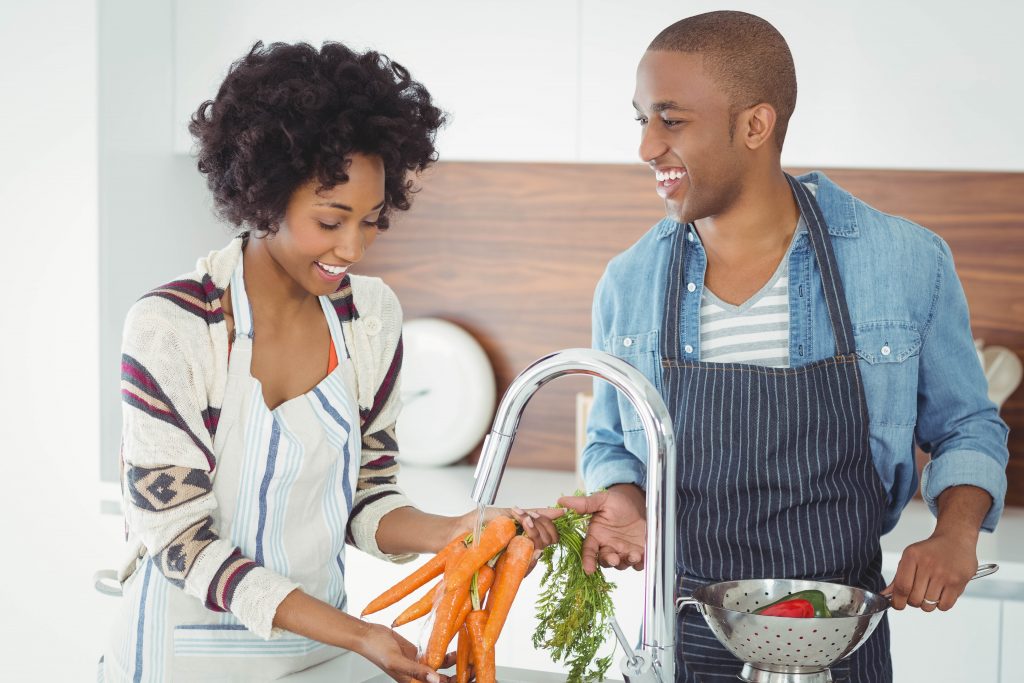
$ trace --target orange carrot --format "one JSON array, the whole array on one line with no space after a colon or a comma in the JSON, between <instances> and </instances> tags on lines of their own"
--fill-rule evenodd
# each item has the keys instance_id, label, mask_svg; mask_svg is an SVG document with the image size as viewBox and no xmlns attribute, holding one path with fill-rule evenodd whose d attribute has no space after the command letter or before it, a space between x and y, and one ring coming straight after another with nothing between
<instances>
[{"instance_id":1,"label":"orange carrot","mask_svg":"<svg viewBox=\"0 0 1024 683\"><path fill-rule=\"evenodd\" d=\"M492 586L495 575L495 571L485 564L478 572L477 577L478 603L482 604L484 598L488 591ZM468 591L465 598L450 630L453 634L459 630L464 624L468 615L473 608L472 596Z\"/></svg>"},{"instance_id":2,"label":"orange carrot","mask_svg":"<svg viewBox=\"0 0 1024 683\"><path fill-rule=\"evenodd\" d=\"M467 629L464 625L459 631L458 638L456 664L456 683L468 683L470 676L469 666L470 652L469 634Z\"/></svg>"},{"instance_id":3,"label":"orange carrot","mask_svg":"<svg viewBox=\"0 0 1024 683\"><path fill-rule=\"evenodd\" d=\"M433 587L418 600L401 613L393 622L391 626L395 628L420 618L429 613L439 596L443 595L443 580L436 583Z\"/></svg>"},{"instance_id":4,"label":"orange carrot","mask_svg":"<svg viewBox=\"0 0 1024 683\"><path fill-rule=\"evenodd\" d=\"M461 535L454 539L436 555L423 565L370 602L362 612L361 617L381 610L394 604L445 571L445 567L449 557L458 546L465 547L465 537Z\"/></svg>"},{"instance_id":5,"label":"orange carrot","mask_svg":"<svg viewBox=\"0 0 1024 683\"><path fill-rule=\"evenodd\" d=\"M519 587L528 570L535 547L532 540L525 536L516 536L509 543L499 563L499 568L495 575L492 591L487 604L489 615L484 631L484 638L488 647L493 650L510 610Z\"/></svg>"},{"instance_id":6,"label":"orange carrot","mask_svg":"<svg viewBox=\"0 0 1024 683\"><path fill-rule=\"evenodd\" d=\"M484 637L483 630L488 617L487 612L483 610L474 610L467 616L466 625L470 636L471 654L473 660L477 683L495 683L496 670L495 663L494 649L487 647Z\"/></svg>"},{"instance_id":7,"label":"orange carrot","mask_svg":"<svg viewBox=\"0 0 1024 683\"><path fill-rule=\"evenodd\" d=\"M469 548L459 561L453 576L449 579L446 571L446 592L463 591L479 568L485 564L508 544L516 532L516 524L514 520L508 517L502 516L493 520L485 526L477 545Z\"/></svg>"},{"instance_id":8,"label":"orange carrot","mask_svg":"<svg viewBox=\"0 0 1024 683\"><path fill-rule=\"evenodd\" d=\"M464 596L462 592L447 592L441 593L434 610L434 621L423 658L424 662L433 669L438 669L443 662L447 647L451 641L453 634L451 628L459 611ZM444 586L447 586L451 576L456 572L460 559L469 551L464 547L454 551L450 561L445 570Z\"/></svg>"}]
</instances>

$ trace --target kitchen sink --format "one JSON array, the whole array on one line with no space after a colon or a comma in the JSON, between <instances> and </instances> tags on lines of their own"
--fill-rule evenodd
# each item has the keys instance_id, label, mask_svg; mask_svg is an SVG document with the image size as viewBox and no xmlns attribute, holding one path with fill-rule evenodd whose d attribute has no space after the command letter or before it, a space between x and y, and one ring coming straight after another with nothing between
<instances>
[{"instance_id":1,"label":"kitchen sink","mask_svg":"<svg viewBox=\"0 0 1024 683\"><path fill-rule=\"evenodd\" d=\"M567 680L565 676L553 673L532 671L524 669L501 667L496 667L496 680L500 683L563 683ZM383 674L381 674L369 679L364 683L393 683L393 679Z\"/></svg>"},{"instance_id":2,"label":"kitchen sink","mask_svg":"<svg viewBox=\"0 0 1024 683\"><path fill-rule=\"evenodd\" d=\"M337 683L342 680L351 683L393 683L393 679L388 677L361 656L351 652L346 652L323 663L281 679L290 683ZM525 669L498 666L496 670L496 679L501 683L565 683L566 675ZM622 679L606 679L610 681Z\"/></svg>"}]
</instances>

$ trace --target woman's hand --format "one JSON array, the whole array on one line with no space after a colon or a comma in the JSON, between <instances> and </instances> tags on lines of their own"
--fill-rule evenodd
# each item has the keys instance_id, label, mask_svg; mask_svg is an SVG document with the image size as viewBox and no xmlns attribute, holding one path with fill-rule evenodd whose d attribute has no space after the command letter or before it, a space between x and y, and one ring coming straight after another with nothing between
<instances>
[{"instance_id":1,"label":"woman's hand","mask_svg":"<svg viewBox=\"0 0 1024 683\"><path fill-rule=\"evenodd\" d=\"M451 679L447 676L440 674L417 660L417 649L413 644L389 628L374 624L369 624L369 630L358 652L399 683L414 683L418 681L429 683L448 683ZM449 652L441 668L445 669L455 665L455 654Z\"/></svg>"},{"instance_id":2,"label":"woman's hand","mask_svg":"<svg viewBox=\"0 0 1024 683\"><path fill-rule=\"evenodd\" d=\"M564 510L557 508L537 508L524 510L517 507L509 508L490 507L485 510L484 517L484 524L500 516L506 516L515 519L524 530L527 536L534 542L538 555L543 548L558 542L558 533L552 520L556 519L564 514ZM448 538L453 538L461 533L469 534L474 532L478 516L478 510L474 510L454 519L451 532Z\"/></svg>"}]
</instances>

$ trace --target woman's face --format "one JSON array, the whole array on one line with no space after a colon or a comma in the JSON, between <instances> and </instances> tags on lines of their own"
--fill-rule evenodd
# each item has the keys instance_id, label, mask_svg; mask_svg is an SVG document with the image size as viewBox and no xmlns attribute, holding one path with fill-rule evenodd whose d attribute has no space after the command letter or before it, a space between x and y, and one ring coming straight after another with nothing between
<instances>
[{"instance_id":1,"label":"woman's face","mask_svg":"<svg viewBox=\"0 0 1024 683\"><path fill-rule=\"evenodd\" d=\"M319 189L318 180L311 180L299 187L290 198L279 231L265 242L271 257L304 289L315 296L327 295L336 291L348 268L361 260L379 232L377 222L384 206L385 188L384 164L380 157L353 153L348 171L349 180L330 189Z\"/></svg>"}]
</instances>

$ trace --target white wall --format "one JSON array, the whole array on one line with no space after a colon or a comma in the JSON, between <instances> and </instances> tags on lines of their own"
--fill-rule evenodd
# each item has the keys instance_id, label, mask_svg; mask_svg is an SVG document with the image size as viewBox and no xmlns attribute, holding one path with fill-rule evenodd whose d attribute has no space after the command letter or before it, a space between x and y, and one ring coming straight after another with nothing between
<instances>
[{"instance_id":1,"label":"white wall","mask_svg":"<svg viewBox=\"0 0 1024 683\"><path fill-rule=\"evenodd\" d=\"M92 680L98 655L97 625L102 623L102 599L91 590L91 573L105 558L120 525L116 518L100 519L98 501L98 371L97 143L96 2L65 0L42 3L5 2L0 27L0 117L0 196L6 245L0 250L0 285L4 294L4 312L0 326L0 437L3 455L0 484L0 681L53 681Z\"/></svg>"},{"instance_id":2,"label":"white wall","mask_svg":"<svg viewBox=\"0 0 1024 683\"><path fill-rule=\"evenodd\" d=\"M299 0L285 14L274 0L178 0L176 16L175 130L177 151L186 152L191 144L184 124L199 102L212 96L231 62L258 40L340 40L358 48L375 47L403 62L431 90L440 105L452 112L452 125L439 136L441 159L634 163L638 133L631 104L636 63L655 34L683 16L725 7L753 12L773 22L788 40L795 57L800 92L783 159L792 166L1024 171L1024 133L1013 122L1024 105L1018 31L1024 20L1024 3L986 0L966 4L959 0L860 0L856 2L808 2L804 0L693 0L683 3L627 3L616 0L522 0L515 2L448 0L444 3Z\"/></svg>"}]
</instances>

